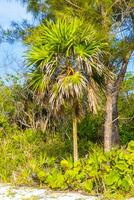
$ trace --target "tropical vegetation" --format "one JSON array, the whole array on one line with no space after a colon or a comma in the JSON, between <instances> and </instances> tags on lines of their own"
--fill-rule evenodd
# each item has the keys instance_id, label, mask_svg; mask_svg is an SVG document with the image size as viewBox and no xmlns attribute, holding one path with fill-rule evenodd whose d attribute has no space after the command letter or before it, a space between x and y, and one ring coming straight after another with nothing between
<instances>
[{"instance_id":1,"label":"tropical vegetation","mask_svg":"<svg viewBox=\"0 0 134 200\"><path fill-rule=\"evenodd\" d=\"M132 0L90 0L56 1L26 1L20 0L20 3L26 4L28 12L32 13L37 21L36 26L30 25L28 23L17 25L17 29L5 31L3 37L12 37L16 41L19 37L27 48L23 56L25 60L25 72L23 75L23 80L17 75L7 77L8 83L0 81L0 130L0 180L3 182L9 182L19 185L28 185L46 187L57 190L68 190L81 191L93 195L101 195L103 199L123 199L134 195L134 93L134 76L132 72L128 72L127 68L133 62L134 40L134 5Z\"/></svg>"}]
</instances>

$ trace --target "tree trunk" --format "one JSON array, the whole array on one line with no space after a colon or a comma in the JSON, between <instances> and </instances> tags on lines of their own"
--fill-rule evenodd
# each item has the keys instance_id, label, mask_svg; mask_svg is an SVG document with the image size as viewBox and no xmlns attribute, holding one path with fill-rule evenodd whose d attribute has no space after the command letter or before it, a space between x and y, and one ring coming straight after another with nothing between
<instances>
[{"instance_id":1,"label":"tree trunk","mask_svg":"<svg viewBox=\"0 0 134 200\"><path fill-rule=\"evenodd\" d=\"M77 118L78 117L74 116L73 121L73 152L74 162L77 162L78 160L78 147L77 134Z\"/></svg>"},{"instance_id":2,"label":"tree trunk","mask_svg":"<svg viewBox=\"0 0 134 200\"><path fill-rule=\"evenodd\" d=\"M112 146L118 146L120 144L119 133L118 118L118 91L116 88L112 96L112 140L111 138L112 142Z\"/></svg>"},{"instance_id":3,"label":"tree trunk","mask_svg":"<svg viewBox=\"0 0 134 200\"><path fill-rule=\"evenodd\" d=\"M106 105L105 112L105 117L104 134L104 148L105 152L111 151L109 150L112 148L110 147L119 145L119 136L118 119L118 104L117 106L118 100L118 91L116 87L115 87L113 83L107 85Z\"/></svg>"},{"instance_id":4,"label":"tree trunk","mask_svg":"<svg viewBox=\"0 0 134 200\"><path fill-rule=\"evenodd\" d=\"M113 114L112 133L112 145L114 146L118 146L120 143L119 134L118 117L118 98L119 90L120 88L126 73L128 63L131 56L132 51L129 51L124 60L122 64L122 66L120 70L116 80L115 81L113 90L112 109Z\"/></svg>"},{"instance_id":5,"label":"tree trunk","mask_svg":"<svg viewBox=\"0 0 134 200\"><path fill-rule=\"evenodd\" d=\"M124 78L127 68L128 63L131 55L132 51L129 51L125 58L123 62L120 70L116 80L108 80L108 82L106 86L107 87L106 94L106 101L105 116L104 133L104 151L106 152L110 151L111 147L119 145L119 135L118 118L118 107L117 102L118 104L118 98L119 90Z\"/></svg>"},{"instance_id":6,"label":"tree trunk","mask_svg":"<svg viewBox=\"0 0 134 200\"><path fill-rule=\"evenodd\" d=\"M105 152L109 152L111 148L111 144L112 128L112 92L108 91L107 93L106 100L105 115L105 119L104 130L104 150Z\"/></svg>"}]
</instances>

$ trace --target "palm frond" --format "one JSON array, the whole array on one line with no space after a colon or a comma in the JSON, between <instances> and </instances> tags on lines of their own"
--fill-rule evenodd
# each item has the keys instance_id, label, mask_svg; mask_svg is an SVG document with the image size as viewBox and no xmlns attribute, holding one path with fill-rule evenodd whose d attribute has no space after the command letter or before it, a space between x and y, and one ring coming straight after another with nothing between
<instances>
[{"instance_id":1,"label":"palm frond","mask_svg":"<svg viewBox=\"0 0 134 200\"><path fill-rule=\"evenodd\" d=\"M104 82L103 81L106 76L110 77L108 69L103 64L102 60L105 49L107 45L103 40L103 38L99 38L97 33L95 29L92 25L85 25L83 21L76 18L71 21L65 17L64 19L60 19L55 22L49 21L39 26L39 34L30 48L27 53L28 65L33 66L29 81L32 88L36 91L42 92L48 91L47 100L51 106L53 110L57 111L68 103L73 106L77 101L79 106L81 102L84 105L84 95L88 93L88 100L91 110L96 113L98 108L99 102L99 94Z\"/></svg>"},{"instance_id":2,"label":"palm frond","mask_svg":"<svg viewBox=\"0 0 134 200\"><path fill-rule=\"evenodd\" d=\"M57 23L51 22L47 22L47 26L43 25L42 26L42 35L40 39L41 44L43 40L44 45L47 46L47 44L50 48L52 52L59 53L64 53L67 55L68 55L71 48L74 44L78 27L78 21L76 20L73 21L73 23L70 23L63 19L64 20L57 20Z\"/></svg>"},{"instance_id":3,"label":"palm frond","mask_svg":"<svg viewBox=\"0 0 134 200\"><path fill-rule=\"evenodd\" d=\"M39 47L33 46L31 50L30 48L30 50L26 52L26 58L28 62L28 66L35 65L37 64L38 66L42 66L44 65L51 60L51 56L47 50L43 47L41 46Z\"/></svg>"},{"instance_id":4,"label":"palm frond","mask_svg":"<svg viewBox=\"0 0 134 200\"><path fill-rule=\"evenodd\" d=\"M35 92L39 91L38 92L42 94L43 93L44 95L46 88L47 90L48 85L50 81L50 77L43 74L45 73L41 72L43 71L37 70L35 71L34 72L34 73L29 74L29 87L32 88Z\"/></svg>"},{"instance_id":5,"label":"palm frond","mask_svg":"<svg viewBox=\"0 0 134 200\"><path fill-rule=\"evenodd\" d=\"M67 76L65 75L60 76L59 75L58 80L56 84L55 83L51 91L50 100L50 104L53 105L52 107L58 110L59 109L61 105L63 105L67 102L69 101L71 103L72 100L73 102L73 99L78 100L81 98L84 93L84 92L86 89L88 82L84 76L79 72L77 72L72 75Z\"/></svg>"},{"instance_id":6,"label":"palm frond","mask_svg":"<svg viewBox=\"0 0 134 200\"><path fill-rule=\"evenodd\" d=\"M100 96L101 92L100 94L100 89L98 85L93 79L91 76L90 81L88 87L87 93L89 106L91 113L92 111L95 115L97 113L99 109L101 104L101 100Z\"/></svg>"}]
</instances>

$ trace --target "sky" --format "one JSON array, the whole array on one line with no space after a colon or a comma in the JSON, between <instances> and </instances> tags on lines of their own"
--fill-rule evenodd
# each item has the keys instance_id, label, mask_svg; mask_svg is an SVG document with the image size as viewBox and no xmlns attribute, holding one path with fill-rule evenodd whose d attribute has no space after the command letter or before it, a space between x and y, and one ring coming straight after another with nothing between
<instances>
[{"instance_id":1,"label":"sky","mask_svg":"<svg viewBox=\"0 0 134 200\"><path fill-rule=\"evenodd\" d=\"M18 42L13 44L5 43L0 44L0 77L4 78L5 80L6 74L14 74L18 72L23 72L24 68L23 56L24 54L25 49L21 42ZM1 26L6 29L7 28L9 28L12 21L15 21L20 22L24 19L26 19L30 21L31 22L33 22L34 19L33 19L31 14L26 12L26 7L23 7L18 1L12 0L0 0L0 26ZM129 62L128 71L133 71L134 73L134 57L133 59L132 57L131 62Z\"/></svg>"},{"instance_id":2,"label":"sky","mask_svg":"<svg viewBox=\"0 0 134 200\"><path fill-rule=\"evenodd\" d=\"M0 78L1 76L4 80L6 76L6 74L14 74L18 72L20 72L20 73L24 70L24 66L23 57L25 49L21 42L15 42L14 44L10 44L6 42L0 44ZM24 19L26 19L30 21L31 23L33 20L32 16L31 14L26 12L26 7L23 6L18 2L14 0L0 0L0 26L1 26L5 29L10 28L11 22L14 21L20 22Z\"/></svg>"},{"instance_id":3,"label":"sky","mask_svg":"<svg viewBox=\"0 0 134 200\"><path fill-rule=\"evenodd\" d=\"M32 18L32 16L28 13L26 12L26 8L19 3L18 1L12 0L0 0L0 23L4 28L8 28L10 25L11 21L20 21L25 18L29 19L30 21Z\"/></svg>"}]
</instances>

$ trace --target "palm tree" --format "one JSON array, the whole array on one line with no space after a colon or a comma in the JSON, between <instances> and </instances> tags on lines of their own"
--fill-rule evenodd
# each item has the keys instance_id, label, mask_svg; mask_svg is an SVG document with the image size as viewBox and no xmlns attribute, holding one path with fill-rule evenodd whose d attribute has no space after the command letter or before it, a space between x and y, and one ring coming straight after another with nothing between
<instances>
[{"instance_id":1,"label":"palm tree","mask_svg":"<svg viewBox=\"0 0 134 200\"><path fill-rule=\"evenodd\" d=\"M74 19L64 19L54 22L50 21L45 24L39 25L37 33L34 32L33 41L31 46L27 53L26 57L28 61L28 65L32 67L32 71L30 75L30 86L41 96L45 99L46 98L49 105L51 105L51 111L55 114L62 112L67 105L72 109L73 133L73 151L74 161L78 160L77 128L77 124L84 106L89 105L91 111L97 112L98 105L98 99L100 92L99 92L103 84L102 80L107 74L107 69L102 65L101 61L103 50L106 45L99 37L95 30L93 26L89 25L85 25L82 20Z\"/></svg>"}]
</instances>

